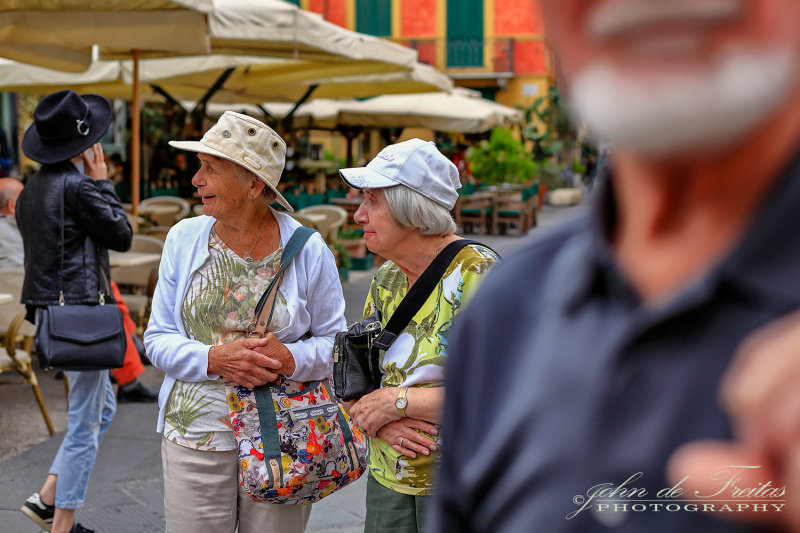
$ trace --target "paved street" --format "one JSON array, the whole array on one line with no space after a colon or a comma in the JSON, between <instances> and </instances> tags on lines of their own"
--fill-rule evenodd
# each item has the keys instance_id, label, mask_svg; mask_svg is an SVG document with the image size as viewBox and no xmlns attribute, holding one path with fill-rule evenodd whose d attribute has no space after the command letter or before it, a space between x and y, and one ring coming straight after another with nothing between
<instances>
[{"instance_id":1,"label":"paved street","mask_svg":"<svg viewBox=\"0 0 800 533\"><path fill-rule=\"evenodd\" d=\"M77 512L77 520L100 533L155 532L164 531L160 449L160 437L155 431L157 408L152 404L125 404L119 406L116 417L101 446L90 483L86 506ZM55 380L52 373L37 371L45 400L57 432L55 436L49 437L29 387L21 386L0 387L0 482L0 533L34 533L41 530L18 510L28 495L39 489L66 429L66 411L63 382ZM323 533L344 532L353 533L362 531L366 482L363 478L353 486L343 490L314 505L307 531ZM348 324L359 318L373 270L362 272L351 272L350 279L344 286ZM470 235L505 255L529 237ZM558 219L580 208L556 208L545 206L539 216L539 225L531 234L544 231ZM142 380L149 386L157 388L163 375L156 369L148 366Z\"/></svg>"}]
</instances>

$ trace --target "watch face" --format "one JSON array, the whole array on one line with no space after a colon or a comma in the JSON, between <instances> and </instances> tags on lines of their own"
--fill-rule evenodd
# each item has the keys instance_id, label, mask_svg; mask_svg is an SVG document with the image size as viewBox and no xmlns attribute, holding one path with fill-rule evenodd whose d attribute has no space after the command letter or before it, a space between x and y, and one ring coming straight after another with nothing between
<instances>
[{"instance_id":1,"label":"watch face","mask_svg":"<svg viewBox=\"0 0 800 533\"><path fill-rule=\"evenodd\" d=\"M397 409L404 409L407 405L407 399L405 398L397 398L395 404Z\"/></svg>"}]
</instances>

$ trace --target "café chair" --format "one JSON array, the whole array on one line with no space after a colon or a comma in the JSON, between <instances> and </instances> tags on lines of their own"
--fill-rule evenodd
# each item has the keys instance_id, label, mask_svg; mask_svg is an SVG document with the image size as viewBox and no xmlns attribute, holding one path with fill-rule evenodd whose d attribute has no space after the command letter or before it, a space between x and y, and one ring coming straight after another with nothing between
<instances>
[{"instance_id":1,"label":"caf\u00e9 chair","mask_svg":"<svg viewBox=\"0 0 800 533\"><path fill-rule=\"evenodd\" d=\"M0 269L0 292L12 294L12 302L0 305L0 336L2 340L0 347L0 385L30 385L50 435L55 433L53 426L39 387L37 378L32 366L31 353L35 331L34 325L25 320L26 309L19 302L24 272L22 268ZM4 377L5 373L11 375L16 374L18 378L9 380Z\"/></svg>"},{"instance_id":2,"label":"caf\u00e9 chair","mask_svg":"<svg viewBox=\"0 0 800 533\"><path fill-rule=\"evenodd\" d=\"M487 233L492 215L492 201L491 197L482 193L477 193L472 195L459 197L455 207L455 217L456 223L464 232L466 230L465 224L477 225L477 233L481 235Z\"/></svg>"}]
</instances>

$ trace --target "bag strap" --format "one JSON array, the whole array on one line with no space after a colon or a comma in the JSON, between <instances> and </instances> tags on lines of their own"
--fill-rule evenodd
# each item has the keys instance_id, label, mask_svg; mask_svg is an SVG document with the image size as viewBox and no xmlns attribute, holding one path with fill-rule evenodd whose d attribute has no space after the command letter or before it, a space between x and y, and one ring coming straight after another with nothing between
<instances>
[{"instance_id":1,"label":"bag strap","mask_svg":"<svg viewBox=\"0 0 800 533\"><path fill-rule=\"evenodd\" d=\"M266 384L253 388L259 420L259 425L262 437L262 444L265 462L268 466L267 473L273 490L279 488L283 471L283 466L281 461L280 440L276 422L277 416L273 402L271 384ZM255 326L250 335L263 336L271 320L278 288L286 269L293 259L316 230L302 226L296 229L283 251L281 258L280 267L257 304L255 310L256 319ZM265 316L269 308L269 317Z\"/></svg>"},{"instance_id":2,"label":"bag strap","mask_svg":"<svg viewBox=\"0 0 800 533\"><path fill-rule=\"evenodd\" d=\"M271 321L274 309L275 301L280 283L285 272L292 260L299 252L303 247L307 241L317 230L303 226L301 226L296 229L283 251L281 256L280 267L256 305L255 310L256 319L252 330L248 336L263 336L267 329Z\"/></svg>"},{"instance_id":3,"label":"bag strap","mask_svg":"<svg viewBox=\"0 0 800 533\"><path fill-rule=\"evenodd\" d=\"M62 190L60 206L60 265L58 277L59 305L65 305L62 286L64 265L65 233L65 212L66 176L62 176ZM111 294L111 291L108 280L99 262L99 250L96 244L92 238L92 241L95 246L95 251L97 259L96 269L98 289L98 301L99 305L105 305L105 296L100 285L101 275L106 287L106 294Z\"/></svg>"},{"instance_id":4,"label":"bag strap","mask_svg":"<svg viewBox=\"0 0 800 533\"><path fill-rule=\"evenodd\" d=\"M489 248L478 241L467 239L460 239L452 242L440 252L414 284L404 298L390 318L387 324L373 342L373 345L385 351L392 345L401 331L405 328L427 299L440 280L446 270L460 250L466 246L474 244Z\"/></svg>"}]
</instances>

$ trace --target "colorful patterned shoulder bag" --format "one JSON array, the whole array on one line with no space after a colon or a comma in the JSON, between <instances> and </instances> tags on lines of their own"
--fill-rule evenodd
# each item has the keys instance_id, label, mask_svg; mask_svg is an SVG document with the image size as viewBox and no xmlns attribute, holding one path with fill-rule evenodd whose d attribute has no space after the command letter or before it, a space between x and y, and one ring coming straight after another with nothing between
<instances>
[{"instance_id":1,"label":"colorful patterned shoulder bag","mask_svg":"<svg viewBox=\"0 0 800 533\"><path fill-rule=\"evenodd\" d=\"M358 479L366 469L366 439L350 420L335 396L331 378L310 382L299 382L280 376L276 381L253 389L226 384L234 435L239 453L239 481L252 500L273 503L297 504L313 503ZM249 336L262 336L268 331L278 287L286 268L315 230L301 227L296 230L283 252L280 267L255 309L255 327Z\"/></svg>"}]
</instances>

